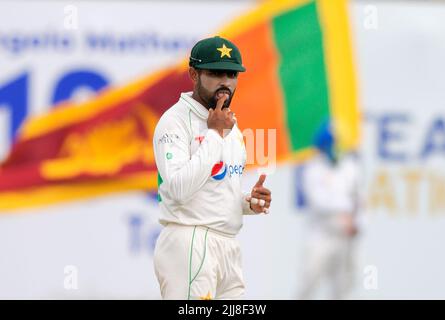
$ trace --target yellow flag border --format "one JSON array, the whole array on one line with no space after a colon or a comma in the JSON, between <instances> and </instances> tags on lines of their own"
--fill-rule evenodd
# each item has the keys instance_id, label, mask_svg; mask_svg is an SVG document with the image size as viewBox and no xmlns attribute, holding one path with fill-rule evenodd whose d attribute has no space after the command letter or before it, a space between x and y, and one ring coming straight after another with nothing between
<instances>
[{"instance_id":1,"label":"yellow flag border","mask_svg":"<svg viewBox=\"0 0 445 320\"><path fill-rule=\"evenodd\" d=\"M17 192L8 192L0 193L0 208L2 214L8 211L15 211L24 209L35 208L56 204L68 201L87 199L96 196L134 190L156 190L157 184L157 172L150 173L140 173L106 181L85 182L70 184L32 188Z\"/></svg>"}]
</instances>

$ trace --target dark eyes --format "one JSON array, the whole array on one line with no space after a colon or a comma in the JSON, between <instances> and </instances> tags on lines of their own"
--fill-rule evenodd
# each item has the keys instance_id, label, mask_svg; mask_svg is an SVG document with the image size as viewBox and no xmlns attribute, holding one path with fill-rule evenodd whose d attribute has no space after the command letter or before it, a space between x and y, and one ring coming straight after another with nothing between
<instances>
[{"instance_id":1,"label":"dark eyes","mask_svg":"<svg viewBox=\"0 0 445 320\"><path fill-rule=\"evenodd\" d=\"M228 73L227 71L227 74L229 78L236 78L238 76L238 72L233 71L229 71Z\"/></svg>"},{"instance_id":2,"label":"dark eyes","mask_svg":"<svg viewBox=\"0 0 445 320\"><path fill-rule=\"evenodd\" d=\"M212 71L209 71L209 75L212 76L217 77L221 77L225 75L226 74L228 78L235 79L233 78L237 78L238 74L238 72L234 71L221 71L216 70Z\"/></svg>"}]
</instances>

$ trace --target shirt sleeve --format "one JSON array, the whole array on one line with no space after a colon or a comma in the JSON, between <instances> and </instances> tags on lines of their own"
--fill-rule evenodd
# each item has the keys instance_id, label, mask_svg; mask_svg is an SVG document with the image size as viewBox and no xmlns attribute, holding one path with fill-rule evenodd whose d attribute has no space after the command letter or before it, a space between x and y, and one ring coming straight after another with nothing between
<instances>
[{"instance_id":1,"label":"shirt sleeve","mask_svg":"<svg viewBox=\"0 0 445 320\"><path fill-rule=\"evenodd\" d=\"M191 137L187 130L186 125L179 118L172 117L161 118L156 128L153 140L155 159L158 171L162 179L162 183L161 187L164 191L168 192L172 199L183 203L202 187L211 174L212 166L221 160L224 141L218 133L212 129L208 130L201 144L192 156L190 149Z\"/></svg>"}]
</instances>

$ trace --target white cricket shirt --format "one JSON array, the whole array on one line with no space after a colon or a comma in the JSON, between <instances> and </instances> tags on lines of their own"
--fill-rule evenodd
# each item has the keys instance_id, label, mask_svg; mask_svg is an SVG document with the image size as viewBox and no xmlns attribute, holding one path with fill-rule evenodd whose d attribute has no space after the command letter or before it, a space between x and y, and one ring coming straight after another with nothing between
<instances>
[{"instance_id":1,"label":"white cricket shirt","mask_svg":"<svg viewBox=\"0 0 445 320\"><path fill-rule=\"evenodd\" d=\"M208 110L202 105L192 98L192 92L181 94L179 101L164 113L156 126L153 143L156 163L160 178L159 191L161 213L160 220L161 224L173 223L185 225L201 225L229 235L236 235L242 226L242 214L254 214L241 189L241 179L246 161L246 151L242 134L236 124L228 135L224 139L214 130L207 127Z\"/></svg>"}]
</instances>

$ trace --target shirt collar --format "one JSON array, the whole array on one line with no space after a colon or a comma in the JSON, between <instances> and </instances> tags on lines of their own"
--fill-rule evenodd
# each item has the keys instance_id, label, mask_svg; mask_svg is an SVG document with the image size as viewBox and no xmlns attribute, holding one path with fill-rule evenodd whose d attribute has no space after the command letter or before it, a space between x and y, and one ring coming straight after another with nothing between
<instances>
[{"instance_id":1,"label":"shirt collar","mask_svg":"<svg viewBox=\"0 0 445 320\"><path fill-rule=\"evenodd\" d=\"M209 113L208 109L204 107L201 103L192 98L192 92L183 92L180 97L185 101L192 111L196 114L201 118L205 120L207 120Z\"/></svg>"}]
</instances>

